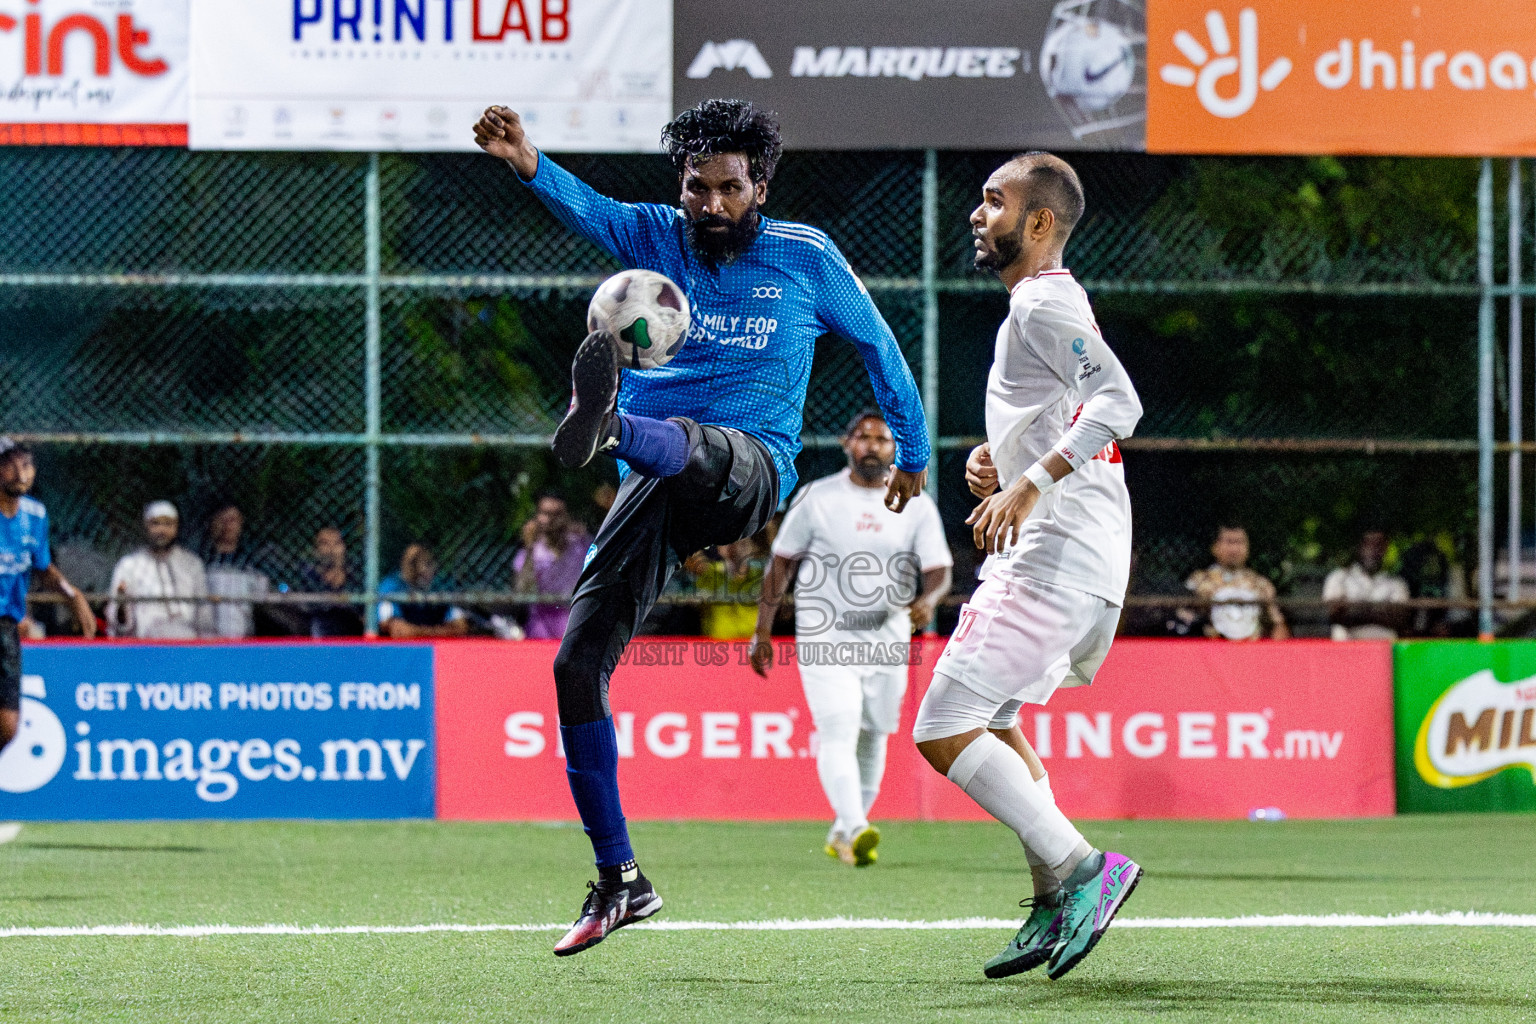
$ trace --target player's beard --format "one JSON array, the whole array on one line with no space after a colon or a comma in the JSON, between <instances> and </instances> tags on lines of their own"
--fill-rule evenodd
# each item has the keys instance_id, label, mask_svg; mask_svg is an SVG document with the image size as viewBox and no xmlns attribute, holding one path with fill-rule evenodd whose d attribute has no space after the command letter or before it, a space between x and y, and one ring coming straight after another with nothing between
<instances>
[{"instance_id":1,"label":"player's beard","mask_svg":"<svg viewBox=\"0 0 1536 1024\"><path fill-rule=\"evenodd\" d=\"M975 269L990 271L999 275L1022 256L1025 222L1021 214L1014 230L1006 234L997 236L991 243L991 248L978 251L974 258Z\"/></svg>"},{"instance_id":2,"label":"player's beard","mask_svg":"<svg viewBox=\"0 0 1536 1024\"><path fill-rule=\"evenodd\" d=\"M759 224L757 204L753 203L738 220L716 215L705 215L688 221L686 229L689 243L702 263L711 268L731 264L748 249L757 236ZM701 230L713 226L724 226L726 231Z\"/></svg>"},{"instance_id":3,"label":"player's beard","mask_svg":"<svg viewBox=\"0 0 1536 1024\"><path fill-rule=\"evenodd\" d=\"M877 456L868 456L854 463L852 467L853 473L865 481L871 483L884 481L890 468L890 464L885 462Z\"/></svg>"}]
</instances>

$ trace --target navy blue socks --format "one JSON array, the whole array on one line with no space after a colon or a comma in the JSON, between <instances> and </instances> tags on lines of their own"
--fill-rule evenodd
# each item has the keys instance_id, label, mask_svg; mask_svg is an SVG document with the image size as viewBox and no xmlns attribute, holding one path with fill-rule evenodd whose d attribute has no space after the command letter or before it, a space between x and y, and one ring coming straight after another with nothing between
<instances>
[{"instance_id":1,"label":"navy blue socks","mask_svg":"<svg viewBox=\"0 0 1536 1024\"><path fill-rule=\"evenodd\" d=\"M614 457L624 459L636 473L649 477L663 478L678 475L686 465L689 451L686 431L674 421L619 414L619 444L611 453Z\"/></svg>"},{"instance_id":2,"label":"navy blue socks","mask_svg":"<svg viewBox=\"0 0 1536 1024\"><path fill-rule=\"evenodd\" d=\"M613 718L606 718L574 726L560 726L567 762L568 781L585 830L593 845L597 866L601 868L622 866L634 859L621 806L617 778L618 754Z\"/></svg>"}]
</instances>

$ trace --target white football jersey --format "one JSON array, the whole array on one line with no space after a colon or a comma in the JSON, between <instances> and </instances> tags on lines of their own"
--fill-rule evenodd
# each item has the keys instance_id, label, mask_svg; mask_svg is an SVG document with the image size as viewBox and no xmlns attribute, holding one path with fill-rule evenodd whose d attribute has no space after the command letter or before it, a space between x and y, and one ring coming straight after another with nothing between
<instances>
[{"instance_id":1,"label":"white football jersey","mask_svg":"<svg viewBox=\"0 0 1536 1024\"><path fill-rule=\"evenodd\" d=\"M800 562L795 589L797 639L842 641L906 642L912 638L908 606L921 592L921 571L953 565L936 504L926 493L914 496L902 513L891 512L884 504L886 488L865 488L851 482L849 469L808 484L792 504L774 541L773 554Z\"/></svg>"},{"instance_id":2,"label":"white football jersey","mask_svg":"<svg viewBox=\"0 0 1536 1024\"><path fill-rule=\"evenodd\" d=\"M987 436L1003 488L1049 452L1057 451L1075 470L1043 495L1011 548L987 560L982 571L1006 571L1083 591L1120 605L1128 583L1131 537L1131 511L1117 439L1130 437L1143 409L1127 373L1100 333L1086 294L1067 269L1046 271L1015 286L1011 294L1009 316L999 328L986 397Z\"/></svg>"}]
</instances>

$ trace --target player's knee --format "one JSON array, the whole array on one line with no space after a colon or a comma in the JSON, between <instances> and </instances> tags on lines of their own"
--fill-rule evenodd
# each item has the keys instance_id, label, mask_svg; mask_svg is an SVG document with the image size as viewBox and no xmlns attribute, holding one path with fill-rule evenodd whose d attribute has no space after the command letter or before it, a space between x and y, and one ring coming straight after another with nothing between
<instances>
[{"instance_id":1,"label":"player's knee","mask_svg":"<svg viewBox=\"0 0 1536 1024\"><path fill-rule=\"evenodd\" d=\"M15 737L18 727L19 713L7 711L0 714L0 750L8 745Z\"/></svg>"},{"instance_id":2,"label":"player's knee","mask_svg":"<svg viewBox=\"0 0 1536 1024\"><path fill-rule=\"evenodd\" d=\"M602 685L597 666L583 652L580 645L562 644L553 665L559 715L562 725L578 725L605 717L602 696Z\"/></svg>"}]
</instances>

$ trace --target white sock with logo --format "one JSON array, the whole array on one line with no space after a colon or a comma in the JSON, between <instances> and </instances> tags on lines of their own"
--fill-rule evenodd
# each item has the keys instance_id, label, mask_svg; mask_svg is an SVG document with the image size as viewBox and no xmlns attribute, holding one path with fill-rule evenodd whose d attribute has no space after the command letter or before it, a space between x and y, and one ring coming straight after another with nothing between
<instances>
[{"instance_id":1,"label":"white sock with logo","mask_svg":"<svg viewBox=\"0 0 1536 1024\"><path fill-rule=\"evenodd\" d=\"M868 824L861 788L859 763L856 750L858 739L857 718L852 716L829 716L830 720L817 723L819 746L817 756L818 775L824 791L837 819L834 829L850 839Z\"/></svg>"},{"instance_id":2,"label":"white sock with logo","mask_svg":"<svg viewBox=\"0 0 1536 1024\"><path fill-rule=\"evenodd\" d=\"M1087 846L1081 835L1056 806L1047 788L1043 788L1034 780L1026 763L1017 753L992 734L984 732L961 752L950 767L947 777L991 815L1014 830L1028 851L1033 851L1043 864L1059 875L1061 865L1074 858L1079 848Z\"/></svg>"},{"instance_id":3,"label":"white sock with logo","mask_svg":"<svg viewBox=\"0 0 1536 1024\"><path fill-rule=\"evenodd\" d=\"M878 796L886 763L888 734L860 729L857 747L857 757L864 810L866 817Z\"/></svg>"}]
</instances>

